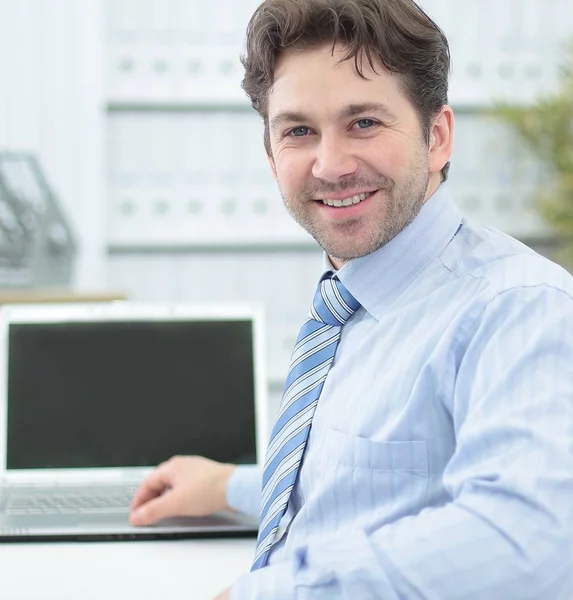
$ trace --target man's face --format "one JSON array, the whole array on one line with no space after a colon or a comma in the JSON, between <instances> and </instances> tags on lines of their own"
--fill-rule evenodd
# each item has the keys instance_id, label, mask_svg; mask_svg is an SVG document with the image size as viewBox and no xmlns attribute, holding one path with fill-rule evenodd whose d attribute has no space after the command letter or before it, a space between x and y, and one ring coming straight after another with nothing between
<instances>
[{"instance_id":1,"label":"man's face","mask_svg":"<svg viewBox=\"0 0 573 600\"><path fill-rule=\"evenodd\" d=\"M400 89L398 76L377 65L375 73L364 60L363 74L369 79L362 79L355 70L354 59L339 63L343 53L338 47L333 54L329 46L298 52L290 50L280 56L276 66L274 84L269 95L268 105L271 151L270 161L284 201L293 218L308 231L337 263L369 254L384 245L414 219L428 195L429 169L429 152L416 111Z\"/></svg>"}]
</instances>

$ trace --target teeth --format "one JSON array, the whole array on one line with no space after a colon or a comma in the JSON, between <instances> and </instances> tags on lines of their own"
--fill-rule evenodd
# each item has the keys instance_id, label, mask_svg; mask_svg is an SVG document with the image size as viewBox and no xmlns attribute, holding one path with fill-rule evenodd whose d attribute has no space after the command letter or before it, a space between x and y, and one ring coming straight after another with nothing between
<instances>
[{"instance_id":1,"label":"teeth","mask_svg":"<svg viewBox=\"0 0 573 600\"><path fill-rule=\"evenodd\" d=\"M345 207L357 204L362 201L369 197L372 193L363 193L347 198L343 200L339 200L323 199L322 202L326 205L334 207Z\"/></svg>"}]
</instances>

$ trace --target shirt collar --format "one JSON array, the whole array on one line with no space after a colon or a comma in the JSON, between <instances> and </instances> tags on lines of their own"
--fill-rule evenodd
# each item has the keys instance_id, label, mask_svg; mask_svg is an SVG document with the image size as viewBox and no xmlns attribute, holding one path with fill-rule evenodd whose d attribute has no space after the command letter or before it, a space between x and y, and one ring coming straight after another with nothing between
<instances>
[{"instance_id":1,"label":"shirt collar","mask_svg":"<svg viewBox=\"0 0 573 600\"><path fill-rule=\"evenodd\" d=\"M462 222L462 217L446 187L443 183L426 202L414 220L389 242L373 253L350 261L337 272L337 276L348 290L372 316L379 320L382 316L385 307L397 299L418 277L429 263L440 255L459 229ZM326 253L323 264L325 272L334 270Z\"/></svg>"}]
</instances>

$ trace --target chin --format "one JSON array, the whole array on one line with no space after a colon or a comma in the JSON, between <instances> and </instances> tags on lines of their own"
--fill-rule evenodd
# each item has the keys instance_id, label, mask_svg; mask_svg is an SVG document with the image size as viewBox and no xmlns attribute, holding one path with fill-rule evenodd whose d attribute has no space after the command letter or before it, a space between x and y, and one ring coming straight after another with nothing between
<instances>
[{"instance_id":1,"label":"chin","mask_svg":"<svg viewBox=\"0 0 573 600\"><path fill-rule=\"evenodd\" d=\"M362 247L350 246L342 246L339 244L323 244L318 242L328 255L338 261L345 262L366 256L374 252L380 248L382 244L374 245L370 245Z\"/></svg>"}]
</instances>

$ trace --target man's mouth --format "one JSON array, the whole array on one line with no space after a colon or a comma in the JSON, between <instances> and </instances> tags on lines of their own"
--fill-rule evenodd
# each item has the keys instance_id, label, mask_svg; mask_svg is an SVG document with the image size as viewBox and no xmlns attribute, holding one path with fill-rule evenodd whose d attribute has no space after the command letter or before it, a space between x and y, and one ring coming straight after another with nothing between
<instances>
[{"instance_id":1,"label":"man's mouth","mask_svg":"<svg viewBox=\"0 0 573 600\"><path fill-rule=\"evenodd\" d=\"M375 193L375 191L371 192L367 192L358 194L342 199L328 199L328 198L319 200L325 205L338 208L351 206L359 203L365 200Z\"/></svg>"}]
</instances>

